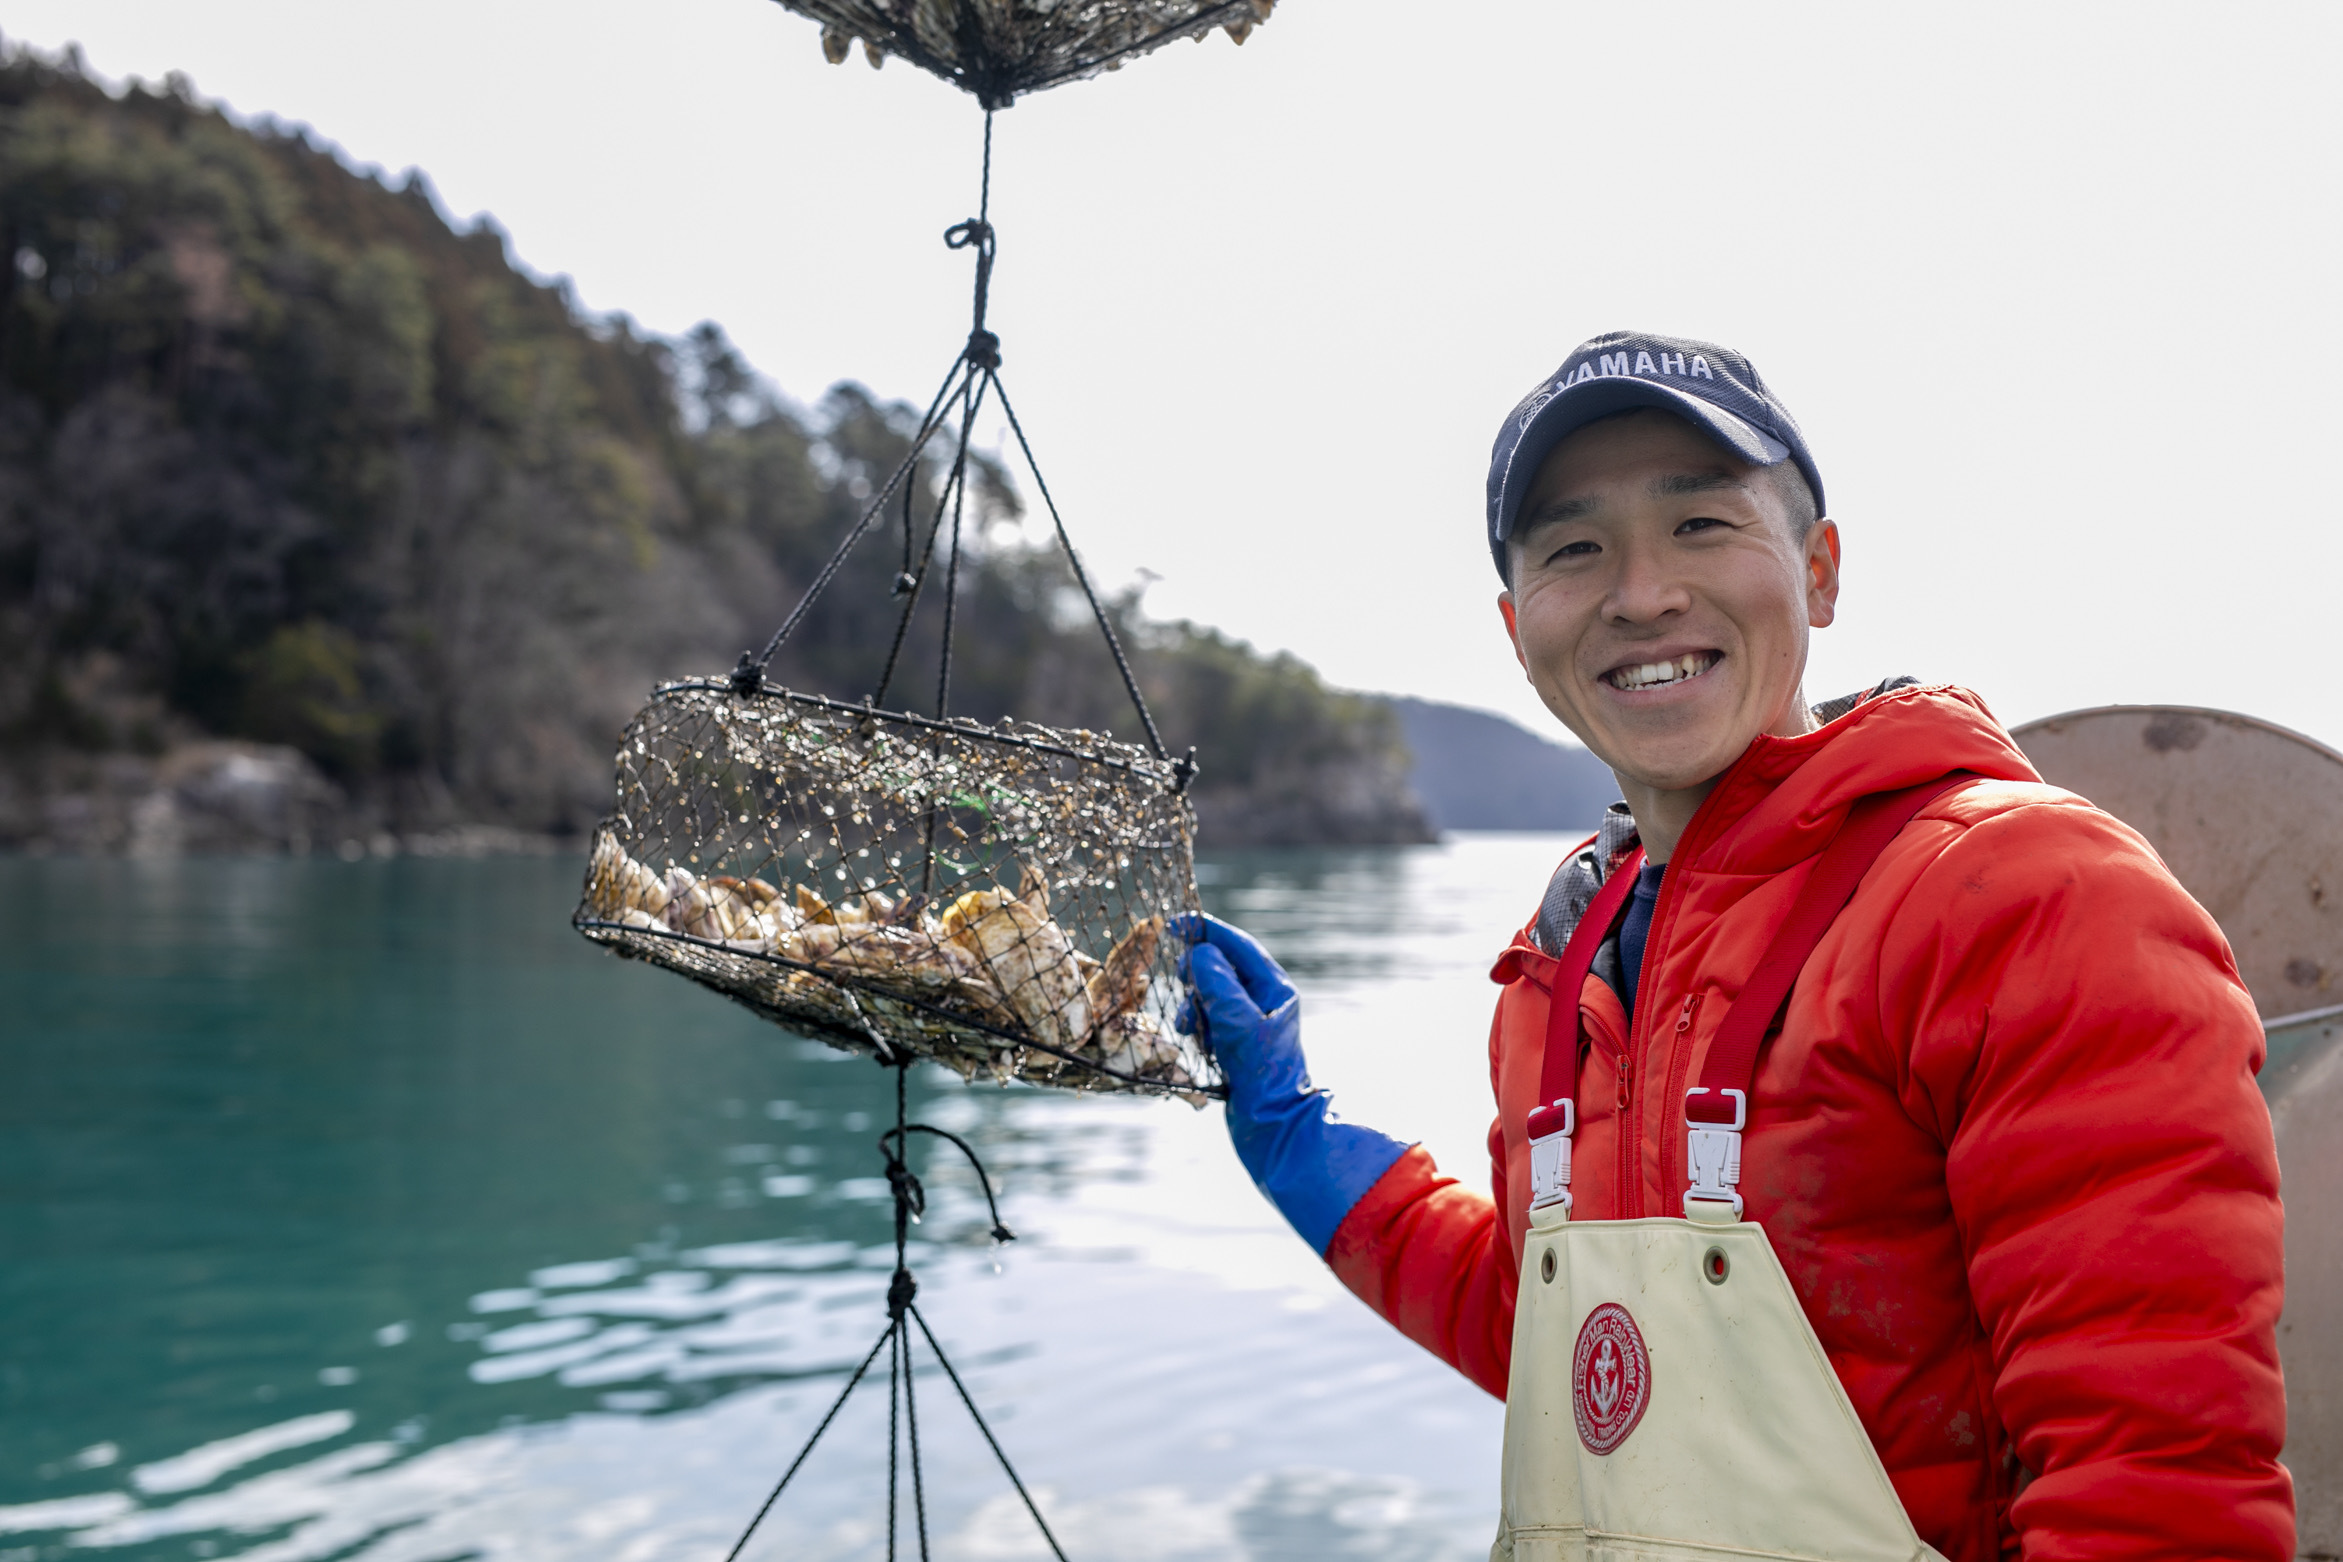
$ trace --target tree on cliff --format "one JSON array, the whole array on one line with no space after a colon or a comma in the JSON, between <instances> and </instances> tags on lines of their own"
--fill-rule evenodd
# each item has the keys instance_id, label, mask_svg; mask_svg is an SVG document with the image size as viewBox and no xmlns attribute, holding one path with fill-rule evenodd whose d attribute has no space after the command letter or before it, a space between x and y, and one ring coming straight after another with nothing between
<instances>
[{"instance_id":1,"label":"tree on cliff","mask_svg":"<svg viewBox=\"0 0 2343 1562\"><path fill-rule=\"evenodd\" d=\"M516 270L495 227L450 228L418 172L386 187L293 131L240 126L196 99L183 78L113 96L78 67L14 49L0 64L0 731L19 765L43 753L154 749L205 733L291 744L405 829L467 820L576 833L606 805L609 743L653 679L721 668L766 634L907 447L917 414L846 384L805 414L785 408L712 324L670 343ZM1384 704L1327 690L1309 669L1190 625L1145 621L1131 592L1113 604L1170 743L1198 745L1205 768L1198 801L1212 839L1376 840L1420 836L1399 729ZM992 529L1018 512L1015 491L991 470L979 475L979 534L961 583L953 709L1131 731L1121 692L1060 560ZM852 698L869 692L894 622L888 585L901 561L880 538L867 542L773 670L783 682ZM922 612L904 666L933 669L937 615ZM931 503L938 472L920 472L911 503ZM890 700L922 704L923 686L906 677Z\"/></svg>"}]
</instances>

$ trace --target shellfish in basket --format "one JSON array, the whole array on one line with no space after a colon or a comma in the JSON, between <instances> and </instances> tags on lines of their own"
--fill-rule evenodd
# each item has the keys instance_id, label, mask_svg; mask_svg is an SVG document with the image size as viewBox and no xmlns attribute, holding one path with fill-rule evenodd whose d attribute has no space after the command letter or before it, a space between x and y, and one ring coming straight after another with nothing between
<instances>
[{"instance_id":1,"label":"shellfish in basket","mask_svg":"<svg viewBox=\"0 0 2343 1562\"><path fill-rule=\"evenodd\" d=\"M633 858L607 826L597 836L589 864L584 925L656 935L677 945L621 946L706 980L715 975L692 957L701 950L764 958L782 966L784 974L761 973L754 985L781 1001L756 1005L825 1010L868 1026L872 1011L893 1022L928 1023L925 1054L965 1076L1024 1077L1079 1088L1147 1087L1202 1103L1203 1093L1179 1043L1145 1007L1165 926L1161 914L1139 918L1100 960L1081 952L1050 911L1047 881L1026 867L1016 895L997 887L965 891L936 915L921 894L895 899L875 890L834 903L803 882L784 889L757 876L698 875L671 862L662 874ZM969 1041L947 1039L953 1018L982 1026ZM740 997L750 982L711 981Z\"/></svg>"},{"instance_id":2,"label":"shellfish in basket","mask_svg":"<svg viewBox=\"0 0 2343 1562\"><path fill-rule=\"evenodd\" d=\"M891 1062L927 1057L962 1074L1074 1089L1164 1094L1196 1101L1223 1091L1217 1070L1198 1040L1173 1033L1172 917L1197 912L1188 763L1109 735L1006 720L989 725L880 710L737 678L687 680L657 688L619 742L614 808L596 835L575 925L603 946L681 974L799 1032Z\"/></svg>"}]
</instances>

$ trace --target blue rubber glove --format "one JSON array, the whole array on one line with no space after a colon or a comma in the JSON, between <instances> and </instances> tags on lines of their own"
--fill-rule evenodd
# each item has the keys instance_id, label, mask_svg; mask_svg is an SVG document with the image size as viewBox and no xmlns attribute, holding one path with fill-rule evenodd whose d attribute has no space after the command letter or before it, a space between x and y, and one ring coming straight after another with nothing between
<instances>
[{"instance_id":1,"label":"blue rubber glove","mask_svg":"<svg viewBox=\"0 0 2343 1562\"><path fill-rule=\"evenodd\" d=\"M1324 1254L1343 1219L1408 1146L1370 1129L1332 1120L1329 1095L1312 1087L1299 1040L1299 999L1284 973L1258 941L1216 918L1188 916L1175 921L1174 929L1186 942L1180 966L1193 991L1181 1014L1180 1028L1198 1036L1219 1065L1230 1090L1225 1117L1239 1158L1257 1185L1315 1251Z\"/></svg>"}]
</instances>

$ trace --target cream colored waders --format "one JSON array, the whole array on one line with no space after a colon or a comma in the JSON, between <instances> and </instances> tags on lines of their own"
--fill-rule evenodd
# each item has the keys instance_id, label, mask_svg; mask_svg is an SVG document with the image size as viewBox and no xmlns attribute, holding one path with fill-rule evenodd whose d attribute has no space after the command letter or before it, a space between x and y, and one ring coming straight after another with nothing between
<instances>
[{"instance_id":1,"label":"cream colored waders","mask_svg":"<svg viewBox=\"0 0 2343 1562\"><path fill-rule=\"evenodd\" d=\"M1647 1559L1804 1558L1836 1562L1910 1562L1941 1557L1919 1539L1759 1225L1666 1218L1571 1223L1565 1204L1535 1210L1525 1244L1507 1401L1497 1562L1643 1562Z\"/></svg>"},{"instance_id":2,"label":"cream colored waders","mask_svg":"<svg viewBox=\"0 0 2343 1562\"><path fill-rule=\"evenodd\" d=\"M1516 1304L1503 1455L1501 1524L1492 1562L1657 1562L1661 1559L1790 1558L1827 1562L1944 1562L1917 1534L1759 1224L1741 1218L1741 1143L1758 1055L1800 969L1882 848L1923 805L1963 779L1957 775L1861 800L1852 808L1709 1045L1699 1085L1686 1092L1686 1217L1572 1223L1570 1185L1582 1019L1574 997L1626 902L1641 852L1616 863L1556 962L1538 1106L1524 1123L1531 1154L1531 1210Z\"/></svg>"}]
</instances>

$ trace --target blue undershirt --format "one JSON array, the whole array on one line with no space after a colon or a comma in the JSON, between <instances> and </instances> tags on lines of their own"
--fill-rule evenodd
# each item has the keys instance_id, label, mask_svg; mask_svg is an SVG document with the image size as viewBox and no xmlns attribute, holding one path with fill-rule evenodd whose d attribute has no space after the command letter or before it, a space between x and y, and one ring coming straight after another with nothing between
<instances>
[{"instance_id":1,"label":"blue undershirt","mask_svg":"<svg viewBox=\"0 0 2343 1562\"><path fill-rule=\"evenodd\" d=\"M1641 868L1619 931L1622 996L1629 1021L1633 1019L1644 954L1665 869L1665 864L1645 864Z\"/></svg>"}]
</instances>

